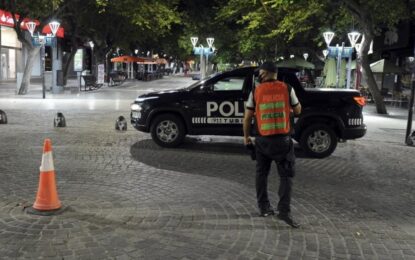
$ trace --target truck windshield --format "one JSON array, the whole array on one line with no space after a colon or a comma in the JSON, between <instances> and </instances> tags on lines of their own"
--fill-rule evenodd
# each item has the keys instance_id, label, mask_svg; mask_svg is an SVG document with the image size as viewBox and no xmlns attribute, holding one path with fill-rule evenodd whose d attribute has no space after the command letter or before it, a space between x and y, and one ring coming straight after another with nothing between
<instances>
[{"instance_id":1,"label":"truck windshield","mask_svg":"<svg viewBox=\"0 0 415 260\"><path fill-rule=\"evenodd\" d=\"M186 90L190 90L194 88L195 87L199 86L208 80L218 75L222 74L222 72L218 72L208 76L202 80L200 80L196 82L185 88Z\"/></svg>"}]
</instances>

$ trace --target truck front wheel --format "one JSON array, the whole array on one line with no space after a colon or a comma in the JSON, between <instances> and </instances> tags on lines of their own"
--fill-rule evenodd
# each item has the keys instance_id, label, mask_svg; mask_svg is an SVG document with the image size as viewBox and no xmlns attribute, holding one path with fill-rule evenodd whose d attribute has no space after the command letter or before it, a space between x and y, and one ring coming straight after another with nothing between
<instances>
[{"instance_id":1,"label":"truck front wheel","mask_svg":"<svg viewBox=\"0 0 415 260\"><path fill-rule=\"evenodd\" d=\"M163 114L156 117L152 122L150 130L152 138L157 144L163 147L175 147L182 143L184 139L185 135L185 129L184 124L181 119L181 118L173 114Z\"/></svg>"},{"instance_id":2,"label":"truck front wheel","mask_svg":"<svg viewBox=\"0 0 415 260\"><path fill-rule=\"evenodd\" d=\"M303 132L300 139L300 144L304 151L310 156L318 158L323 158L328 156L332 154L335 149L337 145L337 136L331 127L321 124L316 124L307 127Z\"/></svg>"}]
</instances>

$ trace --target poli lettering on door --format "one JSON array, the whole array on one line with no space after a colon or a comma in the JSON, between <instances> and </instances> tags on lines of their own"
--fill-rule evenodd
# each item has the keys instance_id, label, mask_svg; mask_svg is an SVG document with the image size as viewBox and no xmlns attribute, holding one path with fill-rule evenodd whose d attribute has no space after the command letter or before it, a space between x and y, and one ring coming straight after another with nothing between
<instances>
[{"instance_id":1,"label":"poli lettering on door","mask_svg":"<svg viewBox=\"0 0 415 260\"><path fill-rule=\"evenodd\" d=\"M210 101L205 105L207 105L206 112L207 117L206 124L243 124L243 113L244 105L237 101L224 101L219 103L214 101Z\"/></svg>"}]
</instances>

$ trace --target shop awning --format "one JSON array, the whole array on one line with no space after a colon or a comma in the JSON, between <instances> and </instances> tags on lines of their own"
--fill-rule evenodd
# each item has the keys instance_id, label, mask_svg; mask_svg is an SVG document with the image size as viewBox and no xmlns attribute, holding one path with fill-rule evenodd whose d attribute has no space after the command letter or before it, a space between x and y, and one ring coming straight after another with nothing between
<instances>
[{"instance_id":1,"label":"shop awning","mask_svg":"<svg viewBox=\"0 0 415 260\"><path fill-rule=\"evenodd\" d=\"M14 21L11 13L7 11L3 10L0 9L0 25L6 26L9 27L14 27ZM37 20L30 19L28 18L24 18L21 24L21 29L26 30L27 30L26 23L26 22L33 21L35 22L37 26L41 23ZM61 25L58 29L57 34L56 32L56 37L63 38L64 38L64 29ZM50 34L52 33L49 25L45 25L42 30L43 35L44 34ZM20 17L17 13L15 16L16 20Z\"/></svg>"},{"instance_id":2,"label":"shop awning","mask_svg":"<svg viewBox=\"0 0 415 260\"><path fill-rule=\"evenodd\" d=\"M163 58L158 58L154 61L158 64L168 64L167 60Z\"/></svg>"},{"instance_id":3,"label":"shop awning","mask_svg":"<svg viewBox=\"0 0 415 260\"><path fill-rule=\"evenodd\" d=\"M155 64L159 64L156 61L156 59L149 58L143 57L139 57L141 60L136 63L140 64L149 65Z\"/></svg>"},{"instance_id":4,"label":"shop awning","mask_svg":"<svg viewBox=\"0 0 415 260\"><path fill-rule=\"evenodd\" d=\"M397 74L404 73L404 69L401 68L395 65L391 62L384 59L383 59L381 60L380 60L371 64L370 65L371 69L373 73Z\"/></svg>"},{"instance_id":5,"label":"shop awning","mask_svg":"<svg viewBox=\"0 0 415 260\"><path fill-rule=\"evenodd\" d=\"M56 37L63 38L64 38L64 28L60 26L57 31L56 33ZM48 25L44 26L44 27L42 31L43 34L52 34L52 33L51 29L49 25Z\"/></svg>"},{"instance_id":6,"label":"shop awning","mask_svg":"<svg viewBox=\"0 0 415 260\"><path fill-rule=\"evenodd\" d=\"M111 59L111 62L118 62L125 63L136 62L141 63L139 62L147 61L145 59L140 57L130 56L125 55L123 56L115 57Z\"/></svg>"},{"instance_id":7,"label":"shop awning","mask_svg":"<svg viewBox=\"0 0 415 260\"><path fill-rule=\"evenodd\" d=\"M131 63L135 63L147 65L150 64L167 64L167 60L162 58L156 59L148 58L144 57L140 57L130 56L125 55L123 56L115 57L111 59L111 62Z\"/></svg>"}]
</instances>

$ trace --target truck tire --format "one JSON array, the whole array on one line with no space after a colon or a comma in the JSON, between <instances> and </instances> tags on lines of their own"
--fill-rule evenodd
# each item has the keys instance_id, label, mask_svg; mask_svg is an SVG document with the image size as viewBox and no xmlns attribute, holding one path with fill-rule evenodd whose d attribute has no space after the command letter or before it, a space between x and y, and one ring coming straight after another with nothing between
<instances>
[{"instance_id":1,"label":"truck tire","mask_svg":"<svg viewBox=\"0 0 415 260\"><path fill-rule=\"evenodd\" d=\"M316 124L308 126L302 133L300 140L300 144L303 149L309 156L317 158L323 158L328 156L332 154L335 149L337 145L337 136L333 129L326 125L322 124Z\"/></svg>"},{"instance_id":2,"label":"truck tire","mask_svg":"<svg viewBox=\"0 0 415 260\"><path fill-rule=\"evenodd\" d=\"M152 122L150 129L151 134L152 138L159 146L171 148L180 145L183 141L186 134L185 131L185 127L183 122L180 117L173 114L163 114L156 116Z\"/></svg>"}]
</instances>

